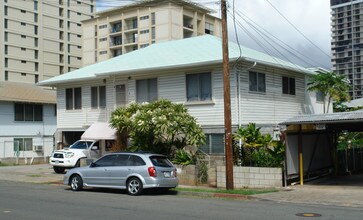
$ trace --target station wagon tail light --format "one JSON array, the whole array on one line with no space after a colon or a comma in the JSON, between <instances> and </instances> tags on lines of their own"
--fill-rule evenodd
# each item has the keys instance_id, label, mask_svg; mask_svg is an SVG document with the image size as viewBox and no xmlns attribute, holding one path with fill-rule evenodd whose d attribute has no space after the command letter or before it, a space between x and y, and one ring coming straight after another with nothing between
<instances>
[{"instance_id":1,"label":"station wagon tail light","mask_svg":"<svg viewBox=\"0 0 363 220\"><path fill-rule=\"evenodd\" d=\"M150 176L152 177L156 177L157 175L155 167L149 167L148 170Z\"/></svg>"},{"instance_id":2,"label":"station wagon tail light","mask_svg":"<svg viewBox=\"0 0 363 220\"><path fill-rule=\"evenodd\" d=\"M174 172L174 176L177 177L177 170L175 168Z\"/></svg>"}]
</instances>

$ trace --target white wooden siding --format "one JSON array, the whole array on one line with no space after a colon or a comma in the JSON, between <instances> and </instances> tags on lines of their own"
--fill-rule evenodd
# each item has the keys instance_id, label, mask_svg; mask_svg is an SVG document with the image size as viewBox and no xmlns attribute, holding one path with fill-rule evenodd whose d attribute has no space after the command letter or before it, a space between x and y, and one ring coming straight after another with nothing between
<instances>
[{"instance_id":1,"label":"white wooden siding","mask_svg":"<svg viewBox=\"0 0 363 220\"><path fill-rule=\"evenodd\" d=\"M106 84L100 79L89 81L82 83L75 83L58 87L58 93L57 97L58 105L58 128L65 129L85 130L91 124L97 121L108 121L112 112L115 108L115 85L122 84L126 84L126 97L127 103L136 102L136 79L158 78L158 97L167 99L173 102L186 104L189 111L198 121L203 127L220 128L224 126L224 106L223 83L223 73L221 68L212 67L198 71L199 70L189 70L185 71L181 70L169 72L153 73L141 76L122 77L111 77L106 79ZM231 68L230 75L230 79L232 124L235 126L239 124L246 124L253 121L259 125L273 126L293 116L306 113L306 109L309 109L311 101L307 100L310 96L306 96L305 87L305 77L303 74L275 68L268 68L261 65L254 68L253 71L264 73L266 77L266 93L249 92L248 71L243 71L239 74L240 78L240 101L237 100L237 78L233 68ZM207 103L190 103L186 102L186 84L185 75L189 73L198 73L212 71L212 102ZM82 110L65 110L65 88L82 87ZM90 90L91 86L107 85L106 86L106 109L91 109L91 97ZM295 77L296 95L290 95L282 94L282 76ZM240 110L240 122L238 116L238 105Z\"/></svg>"},{"instance_id":2,"label":"white wooden siding","mask_svg":"<svg viewBox=\"0 0 363 220\"><path fill-rule=\"evenodd\" d=\"M249 73L246 71L240 73L240 98L241 120L242 124L246 124L250 122L254 122L258 124L269 124L275 125L293 116L305 113L304 105L305 103L305 82L304 75L297 73L293 73L282 70L282 71L270 69L266 70L261 69L253 70L254 71L264 73L266 81L266 93L253 92L249 91ZM294 95L282 94L282 76L292 77L295 78L295 82L296 94Z\"/></svg>"},{"instance_id":3,"label":"white wooden siding","mask_svg":"<svg viewBox=\"0 0 363 220\"><path fill-rule=\"evenodd\" d=\"M37 152L29 151L21 152L19 156L24 157L50 156L54 145L53 136L56 131L56 120L55 109L54 105L44 104L43 107L43 121L39 122L17 121L14 120L14 102L0 102L0 132L0 158L9 157L14 157L13 144L14 138L33 138L33 145L42 145L44 150L43 152Z\"/></svg>"}]
</instances>

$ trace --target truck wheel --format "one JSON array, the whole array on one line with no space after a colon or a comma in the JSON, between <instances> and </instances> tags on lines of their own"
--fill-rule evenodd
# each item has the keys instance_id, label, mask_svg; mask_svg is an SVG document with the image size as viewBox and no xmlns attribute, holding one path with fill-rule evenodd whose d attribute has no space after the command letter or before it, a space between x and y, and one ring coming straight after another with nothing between
<instances>
[{"instance_id":1,"label":"truck wheel","mask_svg":"<svg viewBox=\"0 0 363 220\"><path fill-rule=\"evenodd\" d=\"M59 174L63 174L65 170L65 168L61 167L53 166L53 170L57 173Z\"/></svg>"},{"instance_id":2,"label":"truck wheel","mask_svg":"<svg viewBox=\"0 0 363 220\"><path fill-rule=\"evenodd\" d=\"M72 177L71 175L70 182L71 190L74 191L78 191L82 190L83 187L83 183L82 178L78 175L73 175Z\"/></svg>"},{"instance_id":3,"label":"truck wheel","mask_svg":"<svg viewBox=\"0 0 363 220\"><path fill-rule=\"evenodd\" d=\"M129 195L134 195L132 196L140 195L143 190L143 185L140 179L135 177L133 177L127 181L127 191Z\"/></svg>"}]
</instances>

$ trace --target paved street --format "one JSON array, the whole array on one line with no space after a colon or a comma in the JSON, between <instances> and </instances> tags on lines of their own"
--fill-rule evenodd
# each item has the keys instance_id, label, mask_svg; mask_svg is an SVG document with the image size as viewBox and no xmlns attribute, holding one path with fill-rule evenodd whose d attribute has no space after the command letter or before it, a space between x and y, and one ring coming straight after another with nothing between
<instances>
[{"instance_id":1,"label":"paved street","mask_svg":"<svg viewBox=\"0 0 363 220\"><path fill-rule=\"evenodd\" d=\"M0 181L0 219L5 220L16 219L39 220L46 219L59 220L70 219L74 220L111 219L206 219L277 219L281 220L286 219L302 219L296 216L297 213L317 213L323 215L318 219L360 219L363 214L361 209L352 208L332 207L316 205L302 205L261 201L243 201L231 200L211 199L170 195L150 194L137 197L128 196L125 192L116 190L90 190L79 192L72 192L67 187L56 185L25 183L19 183L7 181Z\"/></svg>"},{"instance_id":2,"label":"paved street","mask_svg":"<svg viewBox=\"0 0 363 220\"><path fill-rule=\"evenodd\" d=\"M263 200L272 201L276 203L291 203L308 204L312 205L314 204L331 206L352 207L358 207L363 209L363 187L361 184L363 181L363 176L359 176L344 177L344 183L342 183L342 177L335 180L328 179L328 183L325 178L312 183L308 183L303 186L294 186L288 187L292 190L281 190L280 192L257 195L252 196L252 199L257 200ZM51 166L47 164L41 164L43 165L19 166L0 167L0 180L5 180L14 182L31 183L38 183L55 184L59 187L65 187L58 184L62 183L63 175L55 174Z\"/></svg>"}]
</instances>

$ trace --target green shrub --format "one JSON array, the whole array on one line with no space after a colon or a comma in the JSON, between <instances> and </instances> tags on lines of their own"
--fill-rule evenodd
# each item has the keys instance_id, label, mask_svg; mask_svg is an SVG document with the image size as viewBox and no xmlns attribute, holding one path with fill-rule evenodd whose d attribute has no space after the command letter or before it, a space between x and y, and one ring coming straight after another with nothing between
<instances>
[{"instance_id":1,"label":"green shrub","mask_svg":"<svg viewBox=\"0 0 363 220\"><path fill-rule=\"evenodd\" d=\"M187 152L183 149L177 149L172 160L173 163L176 164L183 165L187 165L195 163L195 159L194 156Z\"/></svg>"},{"instance_id":2,"label":"green shrub","mask_svg":"<svg viewBox=\"0 0 363 220\"><path fill-rule=\"evenodd\" d=\"M234 135L235 144L234 145L234 160L235 164L243 166L270 167L281 167L282 163L284 159L285 151L285 146L283 142L277 141L273 141L271 135L267 134L263 135L260 131L261 128L257 127L254 123L249 123L246 128L240 127ZM242 148L240 149L237 143L240 140L242 140Z\"/></svg>"}]
</instances>

